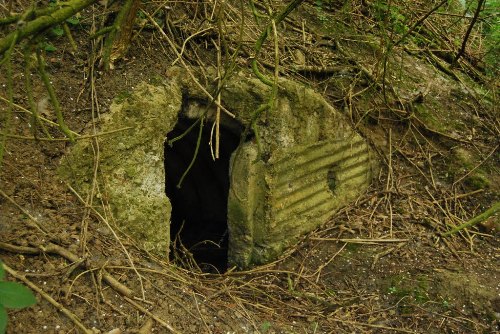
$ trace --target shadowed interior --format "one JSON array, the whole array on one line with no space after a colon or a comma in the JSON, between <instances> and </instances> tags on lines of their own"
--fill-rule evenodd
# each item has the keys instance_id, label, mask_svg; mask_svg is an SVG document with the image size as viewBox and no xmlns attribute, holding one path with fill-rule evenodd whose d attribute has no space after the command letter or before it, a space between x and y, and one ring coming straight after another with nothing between
<instances>
[{"instance_id":1,"label":"shadowed interior","mask_svg":"<svg viewBox=\"0 0 500 334\"><path fill-rule=\"evenodd\" d=\"M170 232L172 242L177 238L177 249L171 253L179 255L183 253L179 249L179 240L192 254L194 259L203 271L225 271L227 266L227 248L228 244L227 225L227 202L229 187L229 161L232 153L237 147L241 136L232 129L220 125L220 158L214 161L209 147L210 133L213 123L207 122L204 126L197 158L184 180L180 188L176 186L192 160L195 150L199 132L199 125L195 126L186 136L174 143L171 148L166 142L184 133L196 120L185 118L180 118L175 127L167 136L165 147L165 170L166 178L165 185L166 193L170 200L172 207Z\"/></svg>"}]
</instances>

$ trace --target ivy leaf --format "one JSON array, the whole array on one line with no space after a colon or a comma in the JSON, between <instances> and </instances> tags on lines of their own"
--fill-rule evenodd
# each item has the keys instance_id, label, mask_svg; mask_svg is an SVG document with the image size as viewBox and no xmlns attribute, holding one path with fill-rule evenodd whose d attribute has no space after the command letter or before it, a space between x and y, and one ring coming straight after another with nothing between
<instances>
[{"instance_id":1,"label":"ivy leaf","mask_svg":"<svg viewBox=\"0 0 500 334\"><path fill-rule=\"evenodd\" d=\"M14 282L10 282L4 281L0 283L0 304L8 308L22 308L30 306L36 303L36 299L31 290L21 284Z\"/></svg>"},{"instance_id":2,"label":"ivy leaf","mask_svg":"<svg viewBox=\"0 0 500 334\"><path fill-rule=\"evenodd\" d=\"M0 305L0 334L1 334L5 333L7 324L7 313L4 307Z\"/></svg>"}]
</instances>

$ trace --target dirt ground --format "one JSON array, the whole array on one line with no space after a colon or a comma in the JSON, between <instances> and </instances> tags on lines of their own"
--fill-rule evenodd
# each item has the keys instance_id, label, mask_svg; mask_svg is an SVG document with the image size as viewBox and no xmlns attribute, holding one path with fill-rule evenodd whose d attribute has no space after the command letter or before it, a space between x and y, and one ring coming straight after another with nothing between
<instances>
[{"instance_id":1,"label":"dirt ground","mask_svg":"<svg viewBox=\"0 0 500 334\"><path fill-rule=\"evenodd\" d=\"M500 331L499 221L497 215L471 228L444 238L443 233L485 211L499 200L499 126L495 83L473 81L463 68L456 69L459 81L440 71L435 58L411 50L396 50L388 63L388 102L380 85L372 83L380 54L368 40L379 42L368 15L356 0L349 15L338 11L341 1L320 8L313 2L304 3L282 28L279 40L283 75L305 83L323 94L375 148L381 162L380 171L369 190L354 203L334 214L322 227L304 237L301 242L275 262L245 271L231 270L221 274L204 273L149 254L120 232L117 239L92 208L99 205L80 198L56 174L61 158L72 144L65 140L34 140L20 50L14 50L13 73L15 107L0 173L0 259L36 291L37 305L23 310L9 310L8 333L284 333L492 333ZM167 80L165 74L176 58L160 32L140 14L141 32L136 34L125 57L115 62L113 70L105 71L98 66L99 42L91 43L88 37L92 25L104 20L112 10L104 11L100 4L82 12L79 25L71 28L79 49L73 54L66 39L48 34L42 37L57 49L45 54L46 64L69 128L77 133L88 133L114 99L133 90L137 82ZM156 8L167 13L158 17L170 23L179 48L189 35L185 56L191 65L217 65L217 30L192 35L203 28L201 17L210 13L212 2L147 3L145 10L152 14ZM247 14L247 24L235 65L246 68L260 29ZM51 121L57 121L37 72L33 68L33 94L42 117ZM238 30L238 4L228 5L226 27L228 50L234 52ZM272 38L262 53L262 64L274 64ZM45 122L48 131L55 139L64 137L57 127ZM337 24L346 22L355 28L340 37ZM2 99L7 96L5 70L0 78ZM1 100L0 110L5 111L8 104ZM39 128L38 137L46 137Z\"/></svg>"}]
</instances>

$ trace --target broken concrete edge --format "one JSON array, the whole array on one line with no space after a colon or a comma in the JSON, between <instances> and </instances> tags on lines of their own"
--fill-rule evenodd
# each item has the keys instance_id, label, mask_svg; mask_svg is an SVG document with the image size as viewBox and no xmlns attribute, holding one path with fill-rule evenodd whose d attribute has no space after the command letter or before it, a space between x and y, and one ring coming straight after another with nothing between
<instances>
[{"instance_id":1,"label":"broken concrete edge","mask_svg":"<svg viewBox=\"0 0 500 334\"><path fill-rule=\"evenodd\" d=\"M166 134L175 126L182 101L181 90L174 81L160 85L153 86L145 83L139 84L131 95L120 101L113 102L108 113L103 117L100 130L104 132L124 127L132 127L132 129L95 139L98 147L90 141L79 141L63 159L59 171L62 178L70 181L84 199L99 189L100 204L109 205L109 220L138 242L146 250L168 259L170 239L169 225L171 208L170 203L165 194L164 155L164 141ZM94 153L99 151L99 161L98 186L93 190Z\"/></svg>"},{"instance_id":2,"label":"broken concrete edge","mask_svg":"<svg viewBox=\"0 0 500 334\"><path fill-rule=\"evenodd\" d=\"M255 141L246 142L233 154L231 172L231 190L228 198L229 262L243 268L273 260L285 249L293 245L301 236L322 224L337 210L359 195L368 186L375 163L371 151L361 137L353 131L344 118L318 94L299 84L281 78L276 110L268 110L255 123L259 133L262 151L258 152ZM115 101L102 122L101 131L107 131L131 125L132 130L98 139L100 155L99 182L103 186L100 196L103 203L109 204L113 221L147 250L159 255L168 256L170 241L170 220L171 206L164 189L165 182L163 147L166 134L173 129L179 116L188 113L182 97L201 101L208 105L210 101L181 69L173 68L166 82L152 86L142 82L133 93L121 101ZM254 112L269 96L269 88L245 72L239 72L227 80L221 93L223 105L236 115L236 121L245 127L249 123ZM90 195L93 176L94 149L90 142L79 141L64 159L60 171L63 178L71 181L80 192ZM207 108L199 108L189 118L199 117ZM358 151L354 152L349 142L355 142ZM307 171L310 175L293 171Z\"/></svg>"}]
</instances>

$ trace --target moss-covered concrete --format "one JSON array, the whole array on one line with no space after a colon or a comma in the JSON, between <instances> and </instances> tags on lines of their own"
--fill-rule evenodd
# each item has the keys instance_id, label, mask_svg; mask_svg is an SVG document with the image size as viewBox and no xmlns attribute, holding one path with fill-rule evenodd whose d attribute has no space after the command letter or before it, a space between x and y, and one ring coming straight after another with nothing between
<instances>
[{"instance_id":1,"label":"moss-covered concrete","mask_svg":"<svg viewBox=\"0 0 500 334\"><path fill-rule=\"evenodd\" d=\"M175 125L181 105L181 97L180 89L173 81L168 85L151 86L144 84L139 85L135 91L130 94L121 94L113 104L101 123L101 131L106 132L128 127L132 128L108 135L97 137L96 144L88 140L78 142L61 162L60 174L71 183L84 199L91 193L96 158L98 158L97 179L100 191L94 189L94 194L101 198L102 202L109 204L112 214L111 220L141 244L144 248L157 254L167 256L169 247L169 225L171 208L170 203L165 194L164 155L164 139L166 134Z\"/></svg>"},{"instance_id":2,"label":"moss-covered concrete","mask_svg":"<svg viewBox=\"0 0 500 334\"><path fill-rule=\"evenodd\" d=\"M263 84L248 71L231 75L225 82L222 91L222 105L236 116L223 115L222 122L228 126L246 127L254 120L254 135L240 146L233 154L231 163L230 188L228 201L229 263L243 268L273 260L287 248L295 244L302 235L325 223L335 211L357 198L369 185L376 162L366 141L352 130L345 118L309 87L281 78L274 107L256 115L255 111L270 100L271 88ZM190 108L184 104L190 100L205 104L211 102L183 69L174 68L167 74L168 84L156 86L141 85L130 96L122 95L120 103L114 104L102 126L103 132L129 126L134 129L99 138L100 160L99 173L105 186L102 196L112 209L116 222L149 249L164 254L168 253L170 204L164 193L163 143L166 133L172 129L179 115L195 119L205 112L207 117L213 117L213 111L202 108ZM60 172L82 191L88 192L93 173L93 149L89 142L79 142L67 156ZM209 68L203 78L207 90L213 92L216 88L215 74Z\"/></svg>"}]
</instances>

